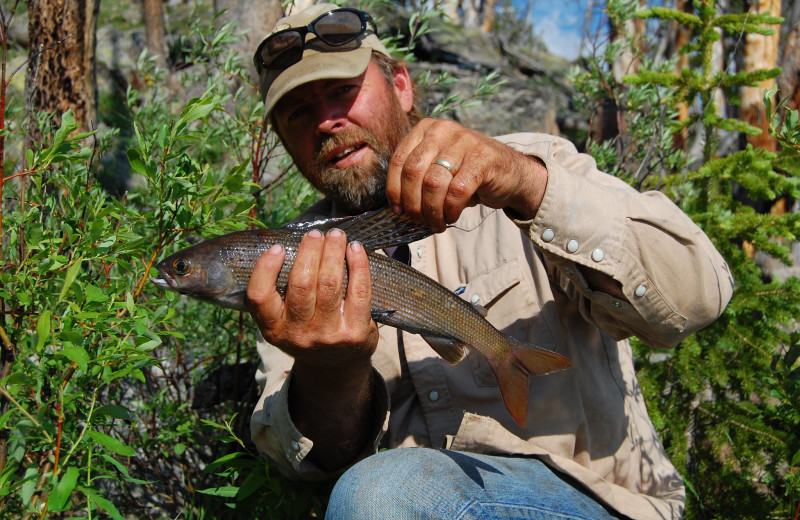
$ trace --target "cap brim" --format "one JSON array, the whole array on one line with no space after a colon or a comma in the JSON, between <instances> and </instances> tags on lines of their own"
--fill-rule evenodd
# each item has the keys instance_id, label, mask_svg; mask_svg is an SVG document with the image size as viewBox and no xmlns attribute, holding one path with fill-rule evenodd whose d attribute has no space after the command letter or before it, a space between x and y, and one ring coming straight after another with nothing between
<instances>
[{"instance_id":1,"label":"cap brim","mask_svg":"<svg viewBox=\"0 0 800 520\"><path fill-rule=\"evenodd\" d=\"M358 77L365 72L371 59L373 49L368 47L362 47L355 49L350 49L337 52L331 51L315 53L311 55L307 52L301 61L279 73L269 87L265 100L265 117L269 117L270 113L282 97L292 90L304 84L323 79L337 79Z\"/></svg>"}]
</instances>

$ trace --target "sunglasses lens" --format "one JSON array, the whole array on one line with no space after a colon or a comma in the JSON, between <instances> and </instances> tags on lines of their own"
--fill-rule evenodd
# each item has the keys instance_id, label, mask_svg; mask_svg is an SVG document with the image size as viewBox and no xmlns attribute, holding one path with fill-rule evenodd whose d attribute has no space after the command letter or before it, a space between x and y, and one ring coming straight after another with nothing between
<instances>
[{"instance_id":1,"label":"sunglasses lens","mask_svg":"<svg viewBox=\"0 0 800 520\"><path fill-rule=\"evenodd\" d=\"M303 36L299 31L291 30L276 34L269 38L262 47L260 53L262 62L270 68L284 68L289 66L298 61L303 50Z\"/></svg>"},{"instance_id":2,"label":"sunglasses lens","mask_svg":"<svg viewBox=\"0 0 800 520\"><path fill-rule=\"evenodd\" d=\"M305 43L305 38L309 29L302 27L295 29L288 29L269 36L261 45L257 53L257 59L265 69L280 69L289 67L301 59ZM358 12L343 9L332 11L312 22L310 29L318 38L328 45L333 46L343 45L354 40L364 33L366 26L361 16Z\"/></svg>"},{"instance_id":3,"label":"sunglasses lens","mask_svg":"<svg viewBox=\"0 0 800 520\"><path fill-rule=\"evenodd\" d=\"M361 17L357 13L350 11L335 11L328 15L318 20L314 26L315 32L319 38L329 45L341 45L350 42L362 34L363 28Z\"/></svg>"}]
</instances>

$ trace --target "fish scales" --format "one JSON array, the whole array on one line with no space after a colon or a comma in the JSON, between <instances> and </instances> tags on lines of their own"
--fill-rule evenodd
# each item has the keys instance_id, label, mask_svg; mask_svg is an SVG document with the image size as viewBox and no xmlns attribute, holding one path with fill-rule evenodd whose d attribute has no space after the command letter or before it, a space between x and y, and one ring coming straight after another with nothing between
<instances>
[{"instance_id":1,"label":"fish scales","mask_svg":"<svg viewBox=\"0 0 800 520\"><path fill-rule=\"evenodd\" d=\"M159 286L219 305L246 311L245 295L250 276L259 257L274 244L281 244L285 250L285 259L276 283L276 291L285 296L288 279L302 236L310 229L328 230L337 227L345 231L349 240L359 240L367 249L372 285L371 311L374 321L421 335L437 353L454 365L465 356L467 348L475 349L486 358L496 376L505 405L516 422L524 427L528 410L528 379L530 375L541 375L569 367L571 362L559 354L518 340L499 331L467 302L434 280L405 264L371 250L408 243L432 234L404 217L398 217L389 210L379 210L354 217L324 220L274 229L240 231L208 240L167 257L156 266L162 277L150 279ZM342 291L346 295L347 283L346 265L343 257L344 281Z\"/></svg>"}]
</instances>

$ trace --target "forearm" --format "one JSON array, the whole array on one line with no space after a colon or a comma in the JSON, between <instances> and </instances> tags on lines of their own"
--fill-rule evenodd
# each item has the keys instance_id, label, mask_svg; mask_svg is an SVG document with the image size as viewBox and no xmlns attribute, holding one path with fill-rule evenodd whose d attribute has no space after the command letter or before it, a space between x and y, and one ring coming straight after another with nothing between
<instances>
[{"instance_id":1,"label":"forearm","mask_svg":"<svg viewBox=\"0 0 800 520\"><path fill-rule=\"evenodd\" d=\"M324 471L334 471L351 463L371 439L374 421L373 392L375 383L371 364L369 358L351 364L343 370L295 362L289 393L289 410L293 421L299 431L314 442L308 458Z\"/></svg>"},{"instance_id":2,"label":"forearm","mask_svg":"<svg viewBox=\"0 0 800 520\"><path fill-rule=\"evenodd\" d=\"M520 220L529 220L534 218L542 202L547 187L548 171L543 161L539 157L526 155L509 147L507 160L508 168L516 172L519 183L514 193L503 206L507 214L513 218Z\"/></svg>"},{"instance_id":3,"label":"forearm","mask_svg":"<svg viewBox=\"0 0 800 520\"><path fill-rule=\"evenodd\" d=\"M504 137L503 141L525 153L541 157L548 171L547 188L535 214L529 220L510 215L524 229L551 267L552 280L566 291L577 288L581 294L580 311L616 339L636 335L652 346L671 347L687 335L713 321L723 310L731 294L731 279L725 263L708 239L686 215L663 195L655 192L639 193L620 180L599 171L591 157L576 152L567 142L545 136L518 134Z\"/></svg>"}]
</instances>

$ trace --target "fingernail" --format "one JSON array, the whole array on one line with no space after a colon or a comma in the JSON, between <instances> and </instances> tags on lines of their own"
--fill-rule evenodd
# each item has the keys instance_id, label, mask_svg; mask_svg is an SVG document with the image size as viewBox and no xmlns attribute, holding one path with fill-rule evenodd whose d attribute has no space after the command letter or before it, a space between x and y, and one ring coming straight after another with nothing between
<instances>
[{"instance_id":1,"label":"fingernail","mask_svg":"<svg viewBox=\"0 0 800 520\"><path fill-rule=\"evenodd\" d=\"M402 213L402 208L398 205L394 204L396 205L392 205L392 211L397 215L401 215Z\"/></svg>"},{"instance_id":2,"label":"fingernail","mask_svg":"<svg viewBox=\"0 0 800 520\"><path fill-rule=\"evenodd\" d=\"M268 249L268 253L271 254L276 255L282 253L285 247L281 244L274 244Z\"/></svg>"},{"instance_id":3,"label":"fingernail","mask_svg":"<svg viewBox=\"0 0 800 520\"><path fill-rule=\"evenodd\" d=\"M315 237L313 238L318 238L322 237L322 233L318 230L316 229L312 229L312 230L308 232L308 236Z\"/></svg>"},{"instance_id":4,"label":"fingernail","mask_svg":"<svg viewBox=\"0 0 800 520\"><path fill-rule=\"evenodd\" d=\"M341 237L343 234L342 230L341 230L337 228L333 228L328 232L328 236L335 237Z\"/></svg>"},{"instance_id":5,"label":"fingernail","mask_svg":"<svg viewBox=\"0 0 800 520\"><path fill-rule=\"evenodd\" d=\"M363 250L363 246L357 241L353 241L349 243L349 245L350 249L354 252L360 252Z\"/></svg>"}]
</instances>

